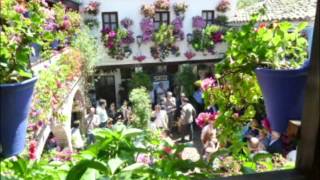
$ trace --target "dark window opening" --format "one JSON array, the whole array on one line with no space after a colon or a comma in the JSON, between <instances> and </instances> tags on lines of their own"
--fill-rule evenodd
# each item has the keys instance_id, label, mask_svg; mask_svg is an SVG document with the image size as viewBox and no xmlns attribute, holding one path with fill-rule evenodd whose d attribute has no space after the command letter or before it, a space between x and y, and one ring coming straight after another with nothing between
<instances>
[{"instance_id":1,"label":"dark window opening","mask_svg":"<svg viewBox=\"0 0 320 180\"><path fill-rule=\"evenodd\" d=\"M202 16L204 19L206 23L206 25L210 25L214 23L214 11L212 10L203 10L202 12Z\"/></svg>"},{"instance_id":2,"label":"dark window opening","mask_svg":"<svg viewBox=\"0 0 320 180\"><path fill-rule=\"evenodd\" d=\"M112 29L113 30L117 29L118 27L118 13L116 12L103 12L102 15L103 29L108 28Z\"/></svg>"},{"instance_id":3,"label":"dark window opening","mask_svg":"<svg viewBox=\"0 0 320 180\"><path fill-rule=\"evenodd\" d=\"M155 15L154 20L155 29L159 29L162 24L166 24L169 25L170 23L170 15L169 11L157 11Z\"/></svg>"}]
</instances>

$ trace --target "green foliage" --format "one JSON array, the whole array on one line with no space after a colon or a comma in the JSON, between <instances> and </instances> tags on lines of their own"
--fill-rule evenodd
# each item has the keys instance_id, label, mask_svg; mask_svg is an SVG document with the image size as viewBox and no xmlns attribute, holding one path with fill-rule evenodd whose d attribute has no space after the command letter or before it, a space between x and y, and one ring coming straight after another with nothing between
<instances>
[{"instance_id":1,"label":"green foliage","mask_svg":"<svg viewBox=\"0 0 320 180\"><path fill-rule=\"evenodd\" d=\"M143 72L137 72L133 74L131 79L129 83L130 83L130 89L138 88L143 87L145 87L148 91L152 90L153 87L151 77L147 74Z\"/></svg>"},{"instance_id":2,"label":"green foliage","mask_svg":"<svg viewBox=\"0 0 320 180\"><path fill-rule=\"evenodd\" d=\"M47 159L43 159L39 161L29 161L28 157L23 156L21 157L20 157L8 159L1 161L1 176L0 174L1 179L22 179L26 180L43 179L54 180L65 179L66 175L67 175L70 168L71 164L67 162L51 161L50 163Z\"/></svg>"},{"instance_id":3,"label":"green foliage","mask_svg":"<svg viewBox=\"0 0 320 180\"><path fill-rule=\"evenodd\" d=\"M212 52L215 46L214 38L213 38L215 34L216 33L224 31L225 30L221 27L216 25L208 25L202 30L194 30L193 33L193 38L191 43L193 48L197 51L208 51Z\"/></svg>"},{"instance_id":4,"label":"green foliage","mask_svg":"<svg viewBox=\"0 0 320 180\"><path fill-rule=\"evenodd\" d=\"M54 63L50 65L50 67L44 69L38 74L39 79L36 85L32 105L30 120L34 122L40 121L46 121L53 113L53 117L58 120L63 121L64 118L58 111L60 107L64 102L66 94L68 94L72 87L70 87L70 82L73 82L75 79L80 77L83 60L79 51L71 49L64 54Z\"/></svg>"},{"instance_id":5,"label":"green foliage","mask_svg":"<svg viewBox=\"0 0 320 180\"><path fill-rule=\"evenodd\" d=\"M170 25L162 24L159 29L154 35L154 41L156 45L161 46L170 46L172 45L176 42L176 38L173 33L173 27L174 26Z\"/></svg>"},{"instance_id":6,"label":"green foliage","mask_svg":"<svg viewBox=\"0 0 320 180\"><path fill-rule=\"evenodd\" d=\"M182 68L182 70L175 75L175 82L178 86L182 86L183 90L187 97L191 97L194 91L194 84L197 80L197 76L193 73L192 66L188 65L183 65Z\"/></svg>"},{"instance_id":7,"label":"green foliage","mask_svg":"<svg viewBox=\"0 0 320 180\"><path fill-rule=\"evenodd\" d=\"M269 25L262 23L256 28L259 16L255 14L248 24L242 26L239 30L235 29L228 32L225 38L229 46L229 47L226 53L227 57L226 66L230 66L234 69L242 69L241 71L248 73L254 73L254 70L258 67L265 67L275 69L294 69L300 67L301 65L307 57L307 52L306 50L307 42L305 38L301 36L301 31L306 27L307 23L301 23L295 28L288 22L273 23Z\"/></svg>"},{"instance_id":8,"label":"green foliage","mask_svg":"<svg viewBox=\"0 0 320 180\"><path fill-rule=\"evenodd\" d=\"M27 7L29 16L29 18L25 18L23 14L16 12L14 6L18 4L13 0L5 0L1 2L1 21L0 44L1 48L0 55L0 83L7 83L20 82L24 80L32 77L32 72L30 68L29 62L29 58L32 52L31 43L37 43L44 47L45 46L49 46L42 37L47 37L47 33L43 30L42 26L44 25L45 19L45 15L41 10L41 4L34 0L29 2Z\"/></svg>"},{"instance_id":9,"label":"green foliage","mask_svg":"<svg viewBox=\"0 0 320 180\"><path fill-rule=\"evenodd\" d=\"M174 29L173 25L168 25L164 24L160 26L159 30L156 31L153 37L153 42L154 40L155 45L150 48L150 50L151 54L154 59L160 59L160 62L168 57L169 57L170 53L175 56L180 56L179 47L177 46L175 46L175 44L177 40L176 36L174 34Z\"/></svg>"},{"instance_id":10,"label":"green foliage","mask_svg":"<svg viewBox=\"0 0 320 180\"><path fill-rule=\"evenodd\" d=\"M94 70L95 65L106 57L106 54L103 46L100 41L95 38L96 37L90 34L90 30L87 26L83 26L82 28L81 26L81 32L78 33L77 36L72 43L72 46L78 49L81 53L85 60L84 61L84 66L83 64L84 70L84 74L85 72L88 76L92 74Z\"/></svg>"},{"instance_id":11,"label":"green foliage","mask_svg":"<svg viewBox=\"0 0 320 180\"><path fill-rule=\"evenodd\" d=\"M130 93L129 99L132 104L132 107L134 116L133 121L132 123L133 127L140 128L144 129L148 127L149 121L151 117L151 102L148 91L147 91L145 87L141 87L139 88L133 89Z\"/></svg>"},{"instance_id":12,"label":"green foliage","mask_svg":"<svg viewBox=\"0 0 320 180\"><path fill-rule=\"evenodd\" d=\"M237 8L240 9L242 9L255 4L261 0L238 0L237 4Z\"/></svg>"},{"instance_id":13,"label":"green foliage","mask_svg":"<svg viewBox=\"0 0 320 180\"><path fill-rule=\"evenodd\" d=\"M80 15L76 12L66 11L65 7L61 4L57 3L52 10L51 10L42 3L37 0L33 0L23 3L19 1L9 0L5 0L1 2L1 16L0 23L1 21L0 44L1 48L0 55L0 83L9 83L20 82L33 76L29 59L33 52L33 48L29 45L33 43L38 44L41 48L41 55L44 59L50 57L51 51L50 43L56 40L60 40L61 44L63 44L67 41L67 37L71 37L76 32L77 32L80 25ZM48 18L55 22L58 27L53 30L48 30ZM64 17L68 17L68 22L65 21ZM55 13L47 13L53 11Z\"/></svg>"}]
</instances>

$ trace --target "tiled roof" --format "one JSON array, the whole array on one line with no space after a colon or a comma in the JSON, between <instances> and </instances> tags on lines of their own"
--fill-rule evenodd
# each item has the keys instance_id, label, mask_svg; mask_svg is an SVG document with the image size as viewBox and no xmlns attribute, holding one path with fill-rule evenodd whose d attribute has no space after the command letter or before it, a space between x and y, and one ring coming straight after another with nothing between
<instances>
[{"instance_id":1,"label":"tiled roof","mask_svg":"<svg viewBox=\"0 0 320 180\"><path fill-rule=\"evenodd\" d=\"M261 21L284 20L292 21L296 21L313 20L315 16L316 6L316 0L264 0L251 6L242 9L236 10L234 17L230 18L230 23L240 23L248 21L250 19L250 15L254 13L259 11L264 5L266 8L266 14L261 17Z\"/></svg>"}]
</instances>

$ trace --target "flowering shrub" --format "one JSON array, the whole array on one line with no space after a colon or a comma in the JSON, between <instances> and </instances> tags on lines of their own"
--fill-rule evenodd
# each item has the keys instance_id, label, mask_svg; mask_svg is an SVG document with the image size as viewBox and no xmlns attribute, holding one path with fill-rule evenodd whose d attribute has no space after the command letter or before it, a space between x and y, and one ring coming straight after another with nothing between
<instances>
[{"instance_id":1,"label":"flowering shrub","mask_svg":"<svg viewBox=\"0 0 320 180\"><path fill-rule=\"evenodd\" d=\"M134 60L136 60L140 62L144 61L146 58L146 56L142 55L137 55L139 56L134 56Z\"/></svg>"},{"instance_id":2,"label":"flowering shrub","mask_svg":"<svg viewBox=\"0 0 320 180\"><path fill-rule=\"evenodd\" d=\"M229 10L230 8L231 3L230 2L229 0L221 0L217 7L216 8L217 11L221 12L225 12Z\"/></svg>"},{"instance_id":3,"label":"flowering shrub","mask_svg":"<svg viewBox=\"0 0 320 180\"><path fill-rule=\"evenodd\" d=\"M32 122L37 122L48 123L52 114L54 120L64 121L64 117L59 113L59 109L63 102L65 97L71 90L73 81L80 76L83 62L80 52L72 49L60 56L60 59L54 64L40 72L39 76L39 80L35 87L35 91L33 99L32 106L29 117Z\"/></svg>"},{"instance_id":4,"label":"flowering shrub","mask_svg":"<svg viewBox=\"0 0 320 180\"><path fill-rule=\"evenodd\" d=\"M125 18L123 19L122 19L120 23L121 23L122 26L126 29L127 29L131 26L133 25L133 20L129 18Z\"/></svg>"},{"instance_id":5,"label":"flowering shrub","mask_svg":"<svg viewBox=\"0 0 320 180\"><path fill-rule=\"evenodd\" d=\"M145 165L151 165L152 163L152 159L149 157L151 156L143 153L142 153L138 155L136 161L137 163L141 163Z\"/></svg>"},{"instance_id":6,"label":"flowering shrub","mask_svg":"<svg viewBox=\"0 0 320 180\"><path fill-rule=\"evenodd\" d=\"M146 4L142 6L141 9L141 13L146 17L150 18L154 17L156 10L154 5L153 4L147 5L149 4Z\"/></svg>"},{"instance_id":7,"label":"flowering shrub","mask_svg":"<svg viewBox=\"0 0 320 180\"><path fill-rule=\"evenodd\" d=\"M99 25L99 21L98 23L97 19L85 19L84 22L85 26L86 25L91 29L95 27L98 27Z\"/></svg>"},{"instance_id":8,"label":"flowering shrub","mask_svg":"<svg viewBox=\"0 0 320 180\"><path fill-rule=\"evenodd\" d=\"M123 60L121 59L127 58L132 54L132 50L131 49L128 45L134 42L133 33L132 31L124 29L118 29L115 31L107 28L103 30L102 31L102 39L104 43L105 47L109 48L108 49L108 55L118 60Z\"/></svg>"},{"instance_id":9,"label":"flowering shrub","mask_svg":"<svg viewBox=\"0 0 320 180\"><path fill-rule=\"evenodd\" d=\"M197 30L202 30L206 25L206 23L204 19L202 19L204 18L200 16L196 16L192 18L192 27Z\"/></svg>"},{"instance_id":10,"label":"flowering shrub","mask_svg":"<svg viewBox=\"0 0 320 180\"><path fill-rule=\"evenodd\" d=\"M189 60L193 58L196 54L190 50L189 50L184 53L185 57Z\"/></svg>"},{"instance_id":11,"label":"flowering shrub","mask_svg":"<svg viewBox=\"0 0 320 180\"><path fill-rule=\"evenodd\" d=\"M169 10L170 4L170 0L156 0L154 4L155 8L159 10Z\"/></svg>"},{"instance_id":12,"label":"flowering shrub","mask_svg":"<svg viewBox=\"0 0 320 180\"><path fill-rule=\"evenodd\" d=\"M185 36L183 29L183 19L180 17L176 17L171 23L173 26L173 34L177 39L184 40L184 36Z\"/></svg>"},{"instance_id":13,"label":"flowering shrub","mask_svg":"<svg viewBox=\"0 0 320 180\"><path fill-rule=\"evenodd\" d=\"M143 129L148 127L150 118L151 118L151 101L149 97L148 92L146 88L141 86L141 87L133 89L130 93L129 98L129 99L132 104L132 108L135 119L133 122L132 126L137 128L141 128Z\"/></svg>"},{"instance_id":14,"label":"flowering shrub","mask_svg":"<svg viewBox=\"0 0 320 180\"><path fill-rule=\"evenodd\" d=\"M174 3L173 8L176 15L184 14L186 11L188 7L189 6L185 3L187 2L182 1L184 2L180 2Z\"/></svg>"},{"instance_id":15,"label":"flowering shrub","mask_svg":"<svg viewBox=\"0 0 320 180\"><path fill-rule=\"evenodd\" d=\"M100 3L96 1L92 1L87 5L88 6L84 8L84 12L89 14L96 15L98 14L99 10Z\"/></svg>"},{"instance_id":16,"label":"flowering shrub","mask_svg":"<svg viewBox=\"0 0 320 180\"><path fill-rule=\"evenodd\" d=\"M196 119L196 123L199 127L203 128L205 125L211 123L209 122L214 122L218 117L218 113L214 112L214 113L213 113L204 112L200 113Z\"/></svg>"},{"instance_id":17,"label":"flowering shrub","mask_svg":"<svg viewBox=\"0 0 320 180\"><path fill-rule=\"evenodd\" d=\"M161 25L160 29L154 34L154 36L153 40L155 44L152 48L151 46L151 54L155 60L159 58L160 60L161 61L169 56L171 51L172 55L178 56L180 55L179 50L179 49L176 45L175 47L176 38L173 33L174 31L174 29L172 25Z\"/></svg>"},{"instance_id":18,"label":"flowering shrub","mask_svg":"<svg viewBox=\"0 0 320 180\"><path fill-rule=\"evenodd\" d=\"M213 54L215 53L214 50L215 44L220 43L223 41L223 31L222 27L214 25L208 25L210 26L206 26L201 32L199 29L194 30L193 33L193 38L191 43L193 47L196 51L207 51Z\"/></svg>"},{"instance_id":19,"label":"flowering shrub","mask_svg":"<svg viewBox=\"0 0 320 180\"><path fill-rule=\"evenodd\" d=\"M140 27L142 31L142 40L143 42L147 42L152 40L153 34L155 30L155 26L152 19L150 18L143 18L140 24Z\"/></svg>"}]
</instances>

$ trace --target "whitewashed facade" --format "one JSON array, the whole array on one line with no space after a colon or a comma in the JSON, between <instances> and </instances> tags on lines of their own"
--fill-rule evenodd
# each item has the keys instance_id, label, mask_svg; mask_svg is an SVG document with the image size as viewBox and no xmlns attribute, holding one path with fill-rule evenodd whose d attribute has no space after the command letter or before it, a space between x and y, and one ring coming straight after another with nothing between
<instances>
[{"instance_id":1,"label":"whitewashed facade","mask_svg":"<svg viewBox=\"0 0 320 180\"><path fill-rule=\"evenodd\" d=\"M100 30L102 29L102 12L118 12L118 19L119 27L121 20L127 17L133 20L134 25L130 28L134 33L134 37L142 34L140 27L140 23L143 18L143 16L140 11L142 5L147 4L152 4L156 0L95 0L100 3L99 14L96 17L99 23L99 27L94 29L94 33L99 37L101 36ZM170 22L176 17L172 7L175 2L186 2L189 6L185 14L185 17L183 23L183 30L185 34L192 33L192 17L197 16L197 15L201 16L203 10L215 10L217 5L222 0L171 0L170 15ZM128 58L123 60L116 60L109 57L102 61L98 63L98 66L121 65L136 64L140 64L140 62L134 61L133 56L137 55L138 47L137 42L130 45L133 51L132 55ZM198 52L192 60L198 60L221 59L226 48L225 44L221 43L216 46L215 50L217 53L213 55L209 54L205 54ZM186 38L182 41L177 41L176 45L179 46L181 55L179 57L171 56L165 59L164 62L182 62L187 60L183 54L189 49L188 44ZM146 56L146 60L141 63L159 63L159 60L154 60L150 53L150 46L154 43L152 42L141 45L141 50L142 54ZM231 18L236 7L236 0L231 0L231 9L223 14ZM81 6L86 7L92 0L83 0ZM219 15L219 12L215 11L215 16Z\"/></svg>"}]
</instances>

